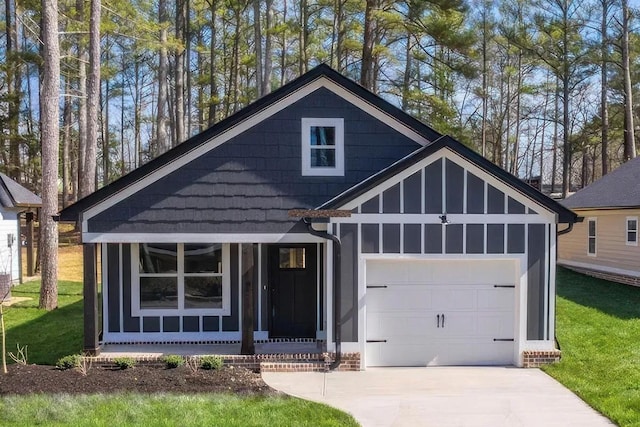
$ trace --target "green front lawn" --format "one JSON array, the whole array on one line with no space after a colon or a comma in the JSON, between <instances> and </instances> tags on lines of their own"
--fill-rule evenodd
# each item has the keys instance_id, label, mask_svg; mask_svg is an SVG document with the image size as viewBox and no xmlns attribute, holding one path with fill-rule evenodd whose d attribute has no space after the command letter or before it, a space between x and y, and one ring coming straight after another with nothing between
<instances>
[{"instance_id":1,"label":"green front lawn","mask_svg":"<svg viewBox=\"0 0 640 427\"><path fill-rule=\"evenodd\" d=\"M640 426L640 288L618 284L585 276L560 268L557 275L557 335L562 351L562 359L560 363L545 367L544 371L576 393L590 405L621 426Z\"/></svg>"},{"instance_id":2,"label":"green front lawn","mask_svg":"<svg viewBox=\"0 0 640 427\"><path fill-rule=\"evenodd\" d=\"M79 396L59 395L9 396L0 399L0 425L23 426L43 425L50 426L122 426L137 425L160 426L242 426L358 426L353 418L342 412L324 405L288 397L242 397L230 395L163 395L117 394L115 395L83 395Z\"/></svg>"},{"instance_id":3,"label":"green front lawn","mask_svg":"<svg viewBox=\"0 0 640 427\"><path fill-rule=\"evenodd\" d=\"M12 289L12 297L27 297L31 299L4 308L7 339L7 351L16 353L16 344L28 346L28 363L54 365L59 358L66 355L80 353L82 349L83 328L82 330L83 316L82 285L76 282L59 281L58 296L59 308L49 312L38 309L40 281L32 281L17 286Z\"/></svg>"},{"instance_id":4,"label":"green front lawn","mask_svg":"<svg viewBox=\"0 0 640 427\"><path fill-rule=\"evenodd\" d=\"M105 395L46 395L0 396L0 425L23 426L41 425L54 426L116 426L139 425L162 426L256 426L270 425L279 426L357 426L355 420L348 414L321 404L288 397L254 397L210 394L180 395L157 394L153 395L130 393ZM4 309L7 338L7 350L15 353L17 343L28 346L28 363L54 364L61 356L80 353L82 349L82 325L83 309L81 284L73 282L59 282L59 308L50 312L37 309L40 282L29 282L12 289L12 296L32 298Z\"/></svg>"}]
</instances>

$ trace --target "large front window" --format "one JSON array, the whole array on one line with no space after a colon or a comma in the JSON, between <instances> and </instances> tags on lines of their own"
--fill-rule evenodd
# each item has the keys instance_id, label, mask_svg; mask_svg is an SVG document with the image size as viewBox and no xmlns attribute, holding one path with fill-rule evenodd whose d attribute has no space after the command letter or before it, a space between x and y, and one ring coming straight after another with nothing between
<instances>
[{"instance_id":1,"label":"large front window","mask_svg":"<svg viewBox=\"0 0 640 427\"><path fill-rule=\"evenodd\" d=\"M134 315L158 315L176 314L193 315L216 314L223 315L229 313L229 245L217 244L173 244L141 243L134 246L132 255L133 285L132 311Z\"/></svg>"}]
</instances>

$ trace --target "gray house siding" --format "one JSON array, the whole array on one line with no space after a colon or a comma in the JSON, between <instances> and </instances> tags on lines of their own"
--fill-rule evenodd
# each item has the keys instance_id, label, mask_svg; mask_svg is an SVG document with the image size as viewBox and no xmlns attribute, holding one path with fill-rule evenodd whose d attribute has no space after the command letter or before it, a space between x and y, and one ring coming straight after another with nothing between
<instances>
[{"instance_id":1,"label":"gray house siding","mask_svg":"<svg viewBox=\"0 0 640 427\"><path fill-rule=\"evenodd\" d=\"M321 88L234 138L151 184L142 190L100 213L88 221L88 231L106 233L263 233L305 232L304 228L288 217L287 210L295 208L314 208L419 148L418 144L326 89ZM345 164L345 175L340 177L301 176L301 121L303 117L344 118ZM399 192L393 204L399 202Z\"/></svg>"},{"instance_id":2,"label":"gray house siding","mask_svg":"<svg viewBox=\"0 0 640 427\"><path fill-rule=\"evenodd\" d=\"M343 342L358 342L358 316L357 318L358 304L358 227L356 224L341 224L339 228L339 234L341 242L341 300L340 304L341 338Z\"/></svg>"},{"instance_id":3,"label":"gray house siding","mask_svg":"<svg viewBox=\"0 0 640 427\"><path fill-rule=\"evenodd\" d=\"M544 285L546 270L545 241L546 234L544 224L530 224L528 227L529 231L528 250L528 274L527 279L528 283L527 296L527 339L532 340L540 340L544 339L544 305L545 289Z\"/></svg>"}]
</instances>

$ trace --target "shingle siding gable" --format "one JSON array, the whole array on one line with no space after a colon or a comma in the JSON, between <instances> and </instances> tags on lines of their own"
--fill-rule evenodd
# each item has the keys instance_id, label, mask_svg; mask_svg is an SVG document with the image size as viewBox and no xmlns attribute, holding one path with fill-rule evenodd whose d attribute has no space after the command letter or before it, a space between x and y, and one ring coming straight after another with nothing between
<instances>
[{"instance_id":1,"label":"shingle siding gable","mask_svg":"<svg viewBox=\"0 0 640 427\"><path fill-rule=\"evenodd\" d=\"M198 158L92 218L88 222L88 232L143 233L165 232L198 233L283 233L303 229L299 226L292 230L296 222L287 216L287 210L294 208L314 208L419 148L418 144L330 91L321 88L247 131ZM336 117L345 119L345 177L301 177L301 117Z\"/></svg>"}]
</instances>

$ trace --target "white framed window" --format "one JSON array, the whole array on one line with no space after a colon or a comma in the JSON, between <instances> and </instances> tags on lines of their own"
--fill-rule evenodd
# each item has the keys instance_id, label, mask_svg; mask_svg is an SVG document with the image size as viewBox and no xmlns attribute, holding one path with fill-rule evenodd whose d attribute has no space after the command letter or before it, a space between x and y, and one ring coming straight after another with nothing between
<instances>
[{"instance_id":1,"label":"white framed window","mask_svg":"<svg viewBox=\"0 0 640 427\"><path fill-rule=\"evenodd\" d=\"M626 232L625 236L626 241L626 245L634 246L638 246L638 217L626 217Z\"/></svg>"},{"instance_id":2,"label":"white framed window","mask_svg":"<svg viewBox=\"0 0 640 427\"><path fill-rule=\"evenodd\" d=\"M344 176L344 120L341 118L302 118L302 126L301 130L302 138L302 176Z\"/></svg>"},{"instance_id":3,"label":"white framed window","mask_svg":"<svg viewBox=\"0 0 640 427\"><path fill-rule=\"evenodd\" d=\"M170 243L141 243L132 245L131 265L132 277L132 315L137 316L149 315L153 316L166 315L230 315L230 267L229 244L200 243L196 244Z\"/></svg>"},{"instance_id":4,"label":"white framed window","mask_svg":"<svg viewBox=\"0 0 640 427\"><path fill-rule=\"evenodd\" d=\"M588 228L588 248L587 252L589 256L596 256L597 234L597 222L595 218L588 218L587 222Z\"/></svg>"}]
</instances>

